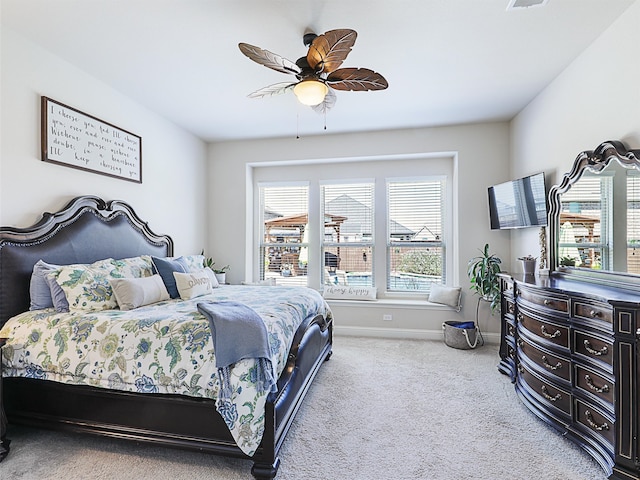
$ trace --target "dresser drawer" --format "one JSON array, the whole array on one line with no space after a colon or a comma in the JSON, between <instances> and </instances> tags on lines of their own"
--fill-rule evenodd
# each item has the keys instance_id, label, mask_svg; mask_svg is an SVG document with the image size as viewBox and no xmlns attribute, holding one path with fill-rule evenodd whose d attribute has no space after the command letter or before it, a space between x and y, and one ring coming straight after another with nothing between
<instances>
[{"instance_id":1,"label":"dresser drawer","mask_svg":"<svg viewBox=\"0 0 640 480\"><path fill-rule=\"evenodd\" d=\"M558 312L567 313L569 312L569 299L566 297L539 293L520 288L518 295L523 299L529 302Z\"/></svg>"},{"instance_id":2,"label":"dresser drawer","mask_svg":"<svg viewBox=\"0 0 640 480\"><path fill-rule=\"evenodd\" d=\"M612 320L613 312L611 307L607 305L577 301L573 301L573 316L577 318L601 320L612 325Z\"/></svg>"},{"instance_id":3,"label":"dresser drawer","mask_svg":"<svg viewBox=\"0 0 640 480\"><path fill-rule=\"evenodd\" d=\"M613 419L609 416L580 399L574 398L576 416L575 421L584 427L596 437L600 437L601 441L608 443L612 447L614 442L615 432Z\"/></svg>"},{"instance_id":4,"label":"dresser drawer","mask_svg":"<svg viewBox=\"0 0 640 480\"><path fill-rule=\"evenodd\" d=\"M572 398L571 394L565 390L556 386L549 382L543 380L530 372L525 368L523 367L521 377L529 387L531 391L535 392L545 404L549 405L563 412L569 416L571 416Z\"/></svg>"},{"instance_id":5,"label":"dresser drawer","mask_svg":"<svg viewBox=\"0 0 640 480\"><path fill-rule=\"evenodd\" d=\"M580 365L575 365L575 383L578 388L588 393L597 397L610 405L610 408L613 408L614 396L614 383L610 380L590 369L584 367Z\"/></svg>"},{"instance_id":6,"label":"dresser drawer","mask_svg":"<svg viewBox=\"0 0 640 480\"><path fill-rule=\"evenodd\" d=\"M589 333L579 330L575 330L574 335L575 339L573 348L574 352L589 358L589 359L604 363L608 368L607 369L612 371L613 365L613 345L612 341L606 341Z\"/></svg>"},{"instance_id":7,"label":"dresser drawer","mask_svg":"<svg viewBox=\"0 0 640 480\"><path fill-rule=\"evenodd\" d=\"M569 349L569 340L570 338L568 326L562 326L554 323L541 320L531 317L524 313L520 312L518 315L518 320L522 326L522 327L532 334L544 340Z\"/></svg>"},{"instance_id":8,"label":"dresser drawer","mask_svg":"<svg viewBox=\"0 0 640 480\"><path fill-rule=\"evenodd\" d=\"M540 370L548 374L554 375L569 382L571 381L571 364L569 360L561 356L549 353L533 345L522 339L519 340L519 345L523 354L533 363L540 367Z\"/></svg>"}]
</instances>

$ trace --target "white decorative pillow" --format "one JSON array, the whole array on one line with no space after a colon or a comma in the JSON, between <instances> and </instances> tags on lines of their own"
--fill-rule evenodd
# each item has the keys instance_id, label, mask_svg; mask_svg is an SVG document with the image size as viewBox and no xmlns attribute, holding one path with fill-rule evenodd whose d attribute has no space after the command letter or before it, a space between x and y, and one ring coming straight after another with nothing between
<instances>
[{"instance_id":1,"label":"white decorative pillow","mask_svg":"<svg viewBox=\"0 0 640 480\"><path fill-rule=\"evenodd\" d=\"M438 284L432 284L430 290L428 301L430 302L443 304L460 310L460 305L461 287L450 287Z\"/></svg>"},{"instance_id":2,"label":"white decorative pillow","mask_svg":"<svg viewBox=\"0 0 640 480\"><path fill-rule=\"evenodd\" d=\"M212 281L209 274L204 269L200 271L188 273L172 272L176 281L176 285L181 299L185 300L212 293Z\"/></svg>"},{"instance_id":3,"label":"white decorative pillow","mask_svg":"<svg viewBox=\"0 0 640 480\"><path fill-rule=\"evenodd\" d=\"M78 264L63 266L49 275L61 288L65 295L68 302L70 311L94 311L117 308L117 304L109 280L114 266L111 258L90 264Z\"/></svg>"},{"instance_id":4,"label":"white decorative pillow","mask_svg":"<svg viewBox=\"0 0 640 480\"><path fill-rule=\"evenodd\" d=\"M212 288L216 288L220 287L220 285L216 276L212 269L208 267L204 267L206 268L200 270L196 273L204 272L208 275L211 281L211 284Z\"/></svg>"},{"instance_id":5,"label":"white decorative pillow","mask_svg":"<svg viewBox=\"0 0 640 480\"><path fill-rule=\"evenodd\" d=\"M376 300L377 291L375 287L359 286L329 285L325 285L323 293L324 298L329 299L356 300Z\"/></svg>"},{"instance_id":6,"label":"white decorative pillow","mask_svg":"<svg viewBox=\"0 0 640 480\"><path fill-rule=\"evenodd\" d=\"M159 274L150 276L138 278L118 278L110 279L110 283L119 306L121 310L128 310L170 299L169 294Z\"/></svg>"}]
</instances>

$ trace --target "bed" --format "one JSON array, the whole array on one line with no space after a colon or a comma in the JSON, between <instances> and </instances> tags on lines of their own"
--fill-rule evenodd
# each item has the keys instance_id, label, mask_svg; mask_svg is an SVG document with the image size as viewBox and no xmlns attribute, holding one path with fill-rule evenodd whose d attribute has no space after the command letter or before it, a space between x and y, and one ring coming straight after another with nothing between
<instances>
[{"instance_id":1,"label":"bed","mask_svg":"<svg viewBox=\"0 0 640 480\"><path fill-rule=\"evenodd\" d=\"M31 321L54 326L54 334L43 333L38 327L36 336L50 335L50 344L59 347L58 357L65 357L66 364L43 373L36 365L26 375L18 368L25 357L15 353L25 346L10 338L3 340L0 387L3 411L0 420L0 461L9 453L9 425L16 424L94 434L251 459L253 477L260 479L275 478L280 462L278 453L296 413L320 367L332 354L332 320L330 311L318 293L304 287L222 286L204 296L189 300L169 299L129 311L116 308L92 313L89 333L76 321L52 309L30 311L30 284L34 265L41 260L59 265L99 263L105 259L118 264L125 259L173 257L173 243L170 237L155 234L126 202L106 201L94 196L76 197L57 213L45 213L38 223L28 228L0 227L0 329L12 318L6 329L19 338L17 323ZM252 395L254 403L244 401L244 397L233 398L239 403L235 418L256 414L253 427L233 425L217 400L221 390L211 356L214 337L198 307L204 303L220 301L243 305L263 318L268 326L277 383L271 390ZM166 333L173 328L164 317L167 313L188 316L180 331L189 335L188 351L174 351L172 345L163 345L152 353L166 357L155 362L156 368L162 361L167 374L154 376L167 381L148 381L152 376L137 375L137 383L126 376L143 364L147 351L142 347L140 325ZM87 362L73 363L73 356L85 355L78 346L64 350L72 335L83 336L87 350L121 349L123 353L109 363ZM250 360L242 360L230 368L248 370L231 376L246 382L232 392L247 396L255 367ZM284 310L294 311L299 320L292 326L283 327ZM137 317L143 309L153 317L161 310L164 318L148 322ZM126 336L134 337L138 350L132 355L126 353ZM98 371L96 379L88 381L84 376L90 370ZM279 337L274 334L272 323L286 333ZM124 358L140 360L133 367L124 363ZM41 353L35 356L55 357L56 353ZM115 341L95 337L100 333ZM279 345L278 354L273 348L274 343Z\"/></svg>"}]
</instances>

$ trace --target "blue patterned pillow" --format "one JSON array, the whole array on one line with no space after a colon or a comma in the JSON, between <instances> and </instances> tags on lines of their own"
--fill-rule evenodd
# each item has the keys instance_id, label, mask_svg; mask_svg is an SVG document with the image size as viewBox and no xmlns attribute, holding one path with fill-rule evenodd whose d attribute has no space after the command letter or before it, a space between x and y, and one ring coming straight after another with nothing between
<instances>
[{"instance_id":1,"label":"blue patterned pillow","mask_svg":"<svg viewBox=\"0 0 640 480\"><path fill-rule=\"evenodd\" d=\"M94 263L90 265L78 264L63 266L50 275L63 290L71 311L94 311L117 308L117 303L109 282L114 268L113 259L106 259Z\"/></svg>"}]
</instances>

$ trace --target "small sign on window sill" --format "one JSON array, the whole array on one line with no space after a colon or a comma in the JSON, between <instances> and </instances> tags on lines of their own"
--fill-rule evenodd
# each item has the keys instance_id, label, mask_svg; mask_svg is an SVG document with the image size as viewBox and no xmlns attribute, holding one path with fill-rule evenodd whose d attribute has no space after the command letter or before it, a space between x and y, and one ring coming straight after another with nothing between
<instances>
[{"instance_id":1,"label":"small sign on window sill","mask_svg":"<svg viewBox=\"0 0 640 480\"><path fill-rule=\"evenodd\" d=\"M377 292L375 287L357 286L347 286L338 285L334 286L324 286L323 296L325 299L344 300L376 300L376 294Z\"/></svg>"}]
</instances>

